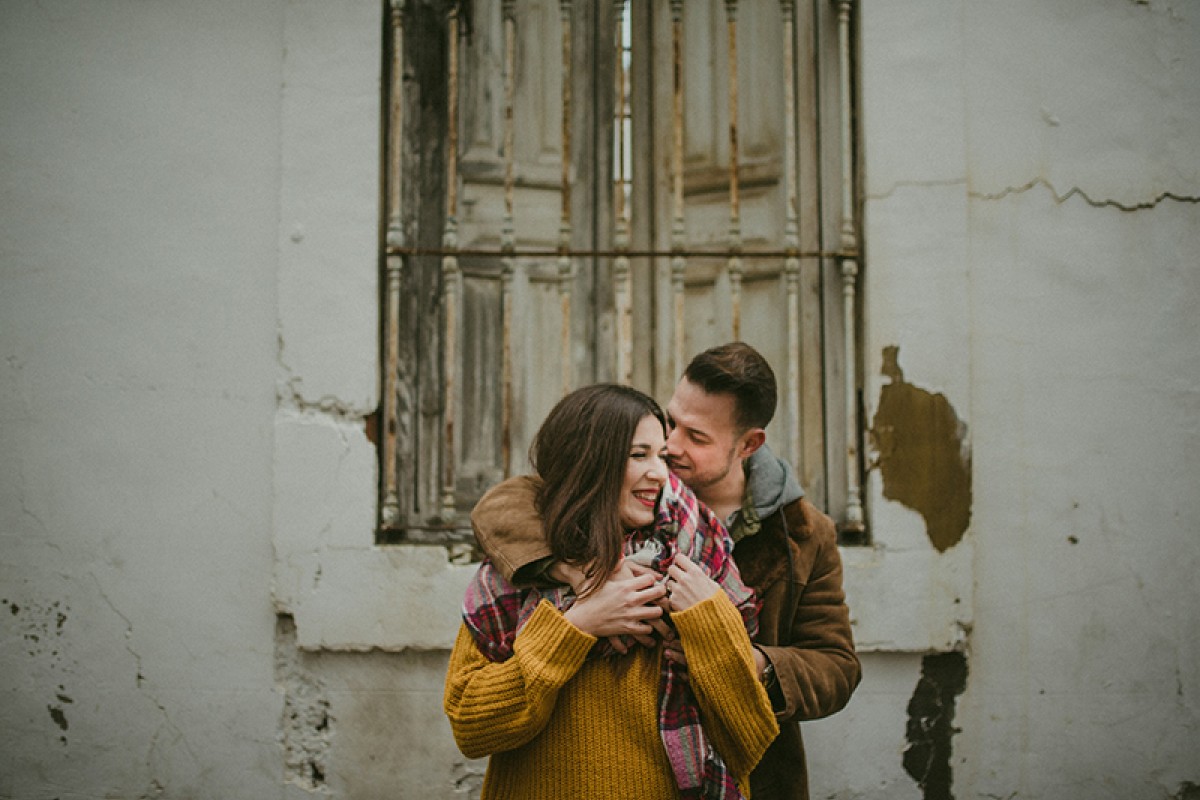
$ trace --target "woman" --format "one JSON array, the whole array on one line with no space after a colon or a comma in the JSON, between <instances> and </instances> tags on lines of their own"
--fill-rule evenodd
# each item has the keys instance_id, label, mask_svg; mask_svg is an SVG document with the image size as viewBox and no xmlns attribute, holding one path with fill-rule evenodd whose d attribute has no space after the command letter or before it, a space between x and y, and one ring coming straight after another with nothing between
<instances>
[{"instance_id":1,"label":"woman","mask_svg":"<svg viewBox=\"0 0 1200 800\"><path fill-rule=\"evenodd\" d=\"M755 673L750 638L758 612L730 557L732 544L725 529L665 467L665 417L651 398L626 386L598 385L577 390L559 401L537 433L531 453L537 477L522 478L543 521L555 559L580 571L579 589L514 587L485 561L466 593L464 616L447 673L444 706L460 750L469 757L491 756L481 798L645 798L739 798L747 796L748 775L778 731L770 703ZM666 659L662 644L617 649L602 639L622 635L649 636L657 630L679 638L684 658Z\"/></svg>"}]
</instances>

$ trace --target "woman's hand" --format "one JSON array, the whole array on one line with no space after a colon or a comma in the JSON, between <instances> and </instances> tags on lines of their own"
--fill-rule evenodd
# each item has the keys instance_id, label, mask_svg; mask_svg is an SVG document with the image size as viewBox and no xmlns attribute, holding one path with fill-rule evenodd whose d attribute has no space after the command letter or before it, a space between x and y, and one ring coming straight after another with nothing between
<instances>
[{"instance_id":1,"label":"woman's hand","mask_svg":"<svg viewBox=\"0 0 1200 800\"><path fill-rule=\"evenodd\" d=\"M566 619L582 631L598 638L626 635L641 637L650 635L653 630L649 622L662 616L664 610L654 603L665 596L665 588L657 583L653 574L624 576L631 573L622 570L623 563L602 586L590 594L579 598L563 615Z\"/></svg>"},{"instance_id":2,"label":"woman's hand","mask_svg":"<svg viewBox=\"0 0 1200 800\"><path fill-rule=\"evenodd\" d=\"M671 612L681 612L712 596L721 590L720 586L706 574L704 570L682 553L678 553L667 573L666 589Z\"/></svg>"}]
</instances>

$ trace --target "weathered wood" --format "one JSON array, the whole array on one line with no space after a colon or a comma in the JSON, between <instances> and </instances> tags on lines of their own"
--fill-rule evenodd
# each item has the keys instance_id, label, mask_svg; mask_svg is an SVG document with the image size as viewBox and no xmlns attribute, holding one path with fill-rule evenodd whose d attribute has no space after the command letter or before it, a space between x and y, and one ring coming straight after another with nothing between
<instances>
[{"instance_id":1,"label":"weathered wood","mask_svg":"<svg viewBox=\"0 0 1200 800\"><path fill-rule=\"evenodd\" d=\"M469 7L411 3L401 24L394 22L386 164L381 435L380 526L407 530L414 541L440 530L465 535L466 512L488 483L524 469L530 436L559 395L580 383L609 379L640 386L665 402L689 357L705 347L739 337L758 348L777 369L780 405L769 436L777 451L794 463L810 497L844 519L861 515L858 442L858 293L854 174L848 74L849 0L780 0L779 5L710 0L684 0L583 4L569 0L484 0ZM621 21L631 19L631 55L626 75Z\"/></svg>"},{"instance_id":2,"label":"weathered wood","mask_svg":"<svg viewBox=\"0 0 1200 800\"><path fill-rule=\"evenodd\" d=\"M394 527L400 523L400 505L398 479L397 439L399 426L398 391L399 360L400 283L404 262L403 255L390 254L385 258L384 315L381 440L382 458L380 505L381 527ZM389 102L389 135L386 147L387 181L386 214L387 220L386 243L389 248L405 246L401 201L404 106L403 79L403 0L391 0L389 17L392 47L388 76Z\"/></svg>"}]
</instances>

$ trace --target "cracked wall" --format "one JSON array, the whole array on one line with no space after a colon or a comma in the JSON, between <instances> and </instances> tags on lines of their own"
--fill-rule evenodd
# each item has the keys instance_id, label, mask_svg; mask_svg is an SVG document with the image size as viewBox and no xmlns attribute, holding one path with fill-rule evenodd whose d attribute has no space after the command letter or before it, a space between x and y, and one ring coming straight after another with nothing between
<instances>
[{"instance_id":1,"label":"cracked wall","mask_svg":"<svg viewBox=\"0 0 1200 800\"><path fill-rule=\"evenodd\" d=\"M5 164L0 184L0 599L0 797L279 798L278 698L271 678L271 433L274 393L279 147L284 2L153 5L118 0L98 6L70 1L53 7L22 0L0 5L0 128Z\"/></svg>"},{"instance_id":2,"label":"cracked wall","mask_svg":"<svg viewBox=\"0 0 1200 800\"><path fill-rule=\"evenodd\" d=\"M946 464L956 461L955 420L969 421L969 534L936 540L929 512L948 513L920 497L917 461L880 463L868 480L873 538L882 553L847 556L848 572L902 560L908 571L870 584L898 619L926 620L941 614L945 587L963 590L964 652L970 654L970 682L954 702L951 794L961 797L1169 797L1187 792L1200 746L1200 667L1193 636L1200 596L1192 576L1200 566L1200 463L1194 454L1200 443L1200 277L1194 253L1200 252L1200 109L1198 20L1185 3L1168 2L1048 5L1020 0L1011 3L863 3L861 25L866 328L863 349L874 357L895 346L895 366L863 377L875 448L894 453L892 420L901 417L911 433L917 407L940 428ZM818 788L859 797L886 797L897 777L867 774ZM872 648L890 635L870 620L889 611L852 595L851 605ZM869 701L913 688L893 675ZM828 729L853 735L835 716Z\"/></svg>"},{"instance_id":3,"label":"cracked wall","mask_svg":"<svg viewBox=\"0 0 1200 800\"><path fill-rule=\"evenodd\" d=\"M0 796L306 798L319 783L334 797L413 796L456 799L476 792L482 767L454 751L440 707L441 679L464 577L439 550L374 546L375 458L362 421L377 405L379 2L37 3L15 0L0 6L0 126L6 146L0 219L0 538L0 690ZM970 535L939 552L918 502L888 500L880 469L868 478L873 547L846 550L847 580L865 664L863 686L844 713L805 725L814 797L889 800L922 792L903 764L909 725L937 705L908 710L926 655L968 646L971 683L953 699L953 733L929 739L952 747L947 791L962 798L1161 797L1196 800L1200 680L1196 642L1200 451L1200 289L1197 285L1200 100L1200 38L1193 9L1180 2L854 2L858 40L865 354L900 347L905 371L894 395L945 406L971 427ZM863 374L865 419L873 418L891 376ZM295 616L295 646L288 633L278 685L274 653L279 612Z\"/></svg>"}]
</instances>

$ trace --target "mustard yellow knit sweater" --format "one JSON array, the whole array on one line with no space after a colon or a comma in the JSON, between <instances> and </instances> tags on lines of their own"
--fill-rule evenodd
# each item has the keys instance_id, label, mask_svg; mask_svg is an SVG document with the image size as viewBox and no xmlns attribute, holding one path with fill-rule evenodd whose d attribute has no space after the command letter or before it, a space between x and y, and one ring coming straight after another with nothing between
<instances>
[{"instance_id":1,"label":"mustard yellow knit sweater","mask_svg":"<svg viewBox=\"0 0 1200 800\"><path fill-rule=\"evenodd\" d=\"M460 628L447 673L443 705L459 747L468 758L490 757L481 800L663 800L680 797L658 730L657 704L662 648L635 647L626 657L585 659L596 639L576 628L544 599L515 639L513 656L504 663L491 663L478 650L465 625ZM749 774L779 730L767 696L755 674L751 646L738 611L722 591L689 609L672 615L687 656L690 681L701 710L705 731L747 796Z\"/></svg>"}]
</instances>

